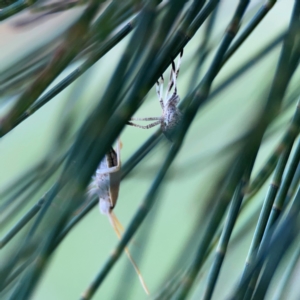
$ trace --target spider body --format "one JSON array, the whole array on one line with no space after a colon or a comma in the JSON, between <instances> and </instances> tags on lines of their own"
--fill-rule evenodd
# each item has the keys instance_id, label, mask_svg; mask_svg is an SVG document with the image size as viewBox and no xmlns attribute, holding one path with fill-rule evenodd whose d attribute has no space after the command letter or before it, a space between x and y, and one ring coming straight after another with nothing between
<instances>
[{"instance_id":1,"label":"spider body","mask_svg":"<svg viewBox=\"0 0 300 300\"><path fill-rule=\"evenodd\" d=\"M177 105L178 105L180 99L177 93L177 79L179 72L183 50L179 56L178 62L176 68L173 60L172 65L170 78L164 102L163 95L163 89L164 79L162 75L156 84L156 90L162 110L162 117L136 118L131 118L127 123L128 125L144 129L148 129L160 124L163 134L171 141L173 141L176 130L182 119L182 114ZM145 126L133 123L132 120L137 121L156 121ZM174 90L172 94L171 93L173 86Z\"/></svg>"},{"instance_id":2,"label":"spider body","mask_svg":"<svg viewBox=\"0 0 300 300\"><path fill-rule=\"evenodd\" d=\"M161 120L161 127L162 131L167 138L171 141L173 141L173 139L174 133L182 118L182 114L178 107L177 106L180 100L179 96L177 95L172 95L165 105L164 109L163 110L163 114Z\"/></svg>"}]
</instances>

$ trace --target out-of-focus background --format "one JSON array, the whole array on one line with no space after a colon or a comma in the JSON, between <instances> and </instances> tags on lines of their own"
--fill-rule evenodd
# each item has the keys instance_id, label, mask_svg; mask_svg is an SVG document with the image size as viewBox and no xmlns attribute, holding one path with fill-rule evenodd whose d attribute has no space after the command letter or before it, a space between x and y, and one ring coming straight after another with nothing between
<instances>
[{"instance_id":1,"label":"out-of-focus background","mask_svg":"<svg viewBox=\"0 0 300 300\"><path fill-rule=\"evenodd\" d=\"M129 244L129 248L152 295L158 292L174 274L169 273L181 253L185 252L192 231L200 236L202 227L194 228L212 210L213 204L206 201L217 189L221 189L223 172L235 161L239 140L254 124L269 92L282 46L282 41L260 60L250 63L248 70L240 75L199 110L185 136L183 143L158 192L156 202ZM53 155L60 142L58 135L68 115L73 114L70 132L67 132L66 149L75 140L82 125L99 103L108 85L112 85L111 79L134 33L132 32L110 50L86 72L26 119L2 136L0 143L0 187L3 200L5 204L7 189L11 192L22 184L23 174L30 174L30 169L48 155ZM100 214L96 205L69 233L53 252L43 273L32 292L30 299L78 299L104 264L119 241L106 216ZM63 33L80 19L88 3L37 18L41 12L35 12L30 6L2 21L0 31L1 108L1 120L5 120L20 96L37 78L28 76L28 83L11 85L7 75L20 61L24 66L34 58L29 56L37 49L41 49L36 56L52 52L64 37ZM220 1L208 40L208 54L199 71L194 73L209 19L199 29L185 47L177 83L180 99L186 98L196 86L210 66L239 1ZM250 220L243 232L230 243L212 299L226 299L233 292L239 281L270 180L269 178L241 214L235 228ZM126 229L148 191L156 175L170 153L171 143L163 136L161 142L122 180L117 204L114 210L122 225ZM294 1L278 1L220 71L213 82L211 91L215 90L247 61L257 56L259 52L289 27ZM142 299L146 297L133 268L124 252L94 295L94 299ZM295 110L297 85L299 77L297 69L285 94L282 112L268 128L259 150L252 174L252 179L257 174L282 137ZM5 221L0 228L2 238L51 187L62 171L58 170L45 184L39 183L31 191L24 190L24 199L16 202L14 209L3 205L1 215ZM146 130L128 126L124 126L119 135L122 142L121 159L123 166L136 150L157 131L156 127ZM162 114L154 85L148 92L144 101L133 115L137 117L156 117ZM22 236L27 234L37 215L0 250L0 264L4 269L6 259L19 249ZM190 299L201 299L207 283L207 274L214 257L209 255L194 284ZM296 244L290 248L280 264L267 292L266 299L274 299L284 269L293 253ZM82 64L89 55L88 50L86 56L79 57L60 72L41 94L46 93ZM265 1L251 1L242 19L241 32L261 8ZM288 299L299 299L297 281L299 271L297 266L291 280ZM10 294L6 289L12 289L26 277L24 273L4 289L5 298ZM164 76L166 90L170 71L168 66ZM181 265L176 271L180 275L184 266L184 256ZM114 29L119 31L125 22ZM186 2L184 9L188 9L190 2ZM64 202L64 196L56 195ZM117 81L114 89L119 88ZM195 248L189 255L194 255ZM128 291L122 289L130 287Z\"/></svg>"}]
</instances>

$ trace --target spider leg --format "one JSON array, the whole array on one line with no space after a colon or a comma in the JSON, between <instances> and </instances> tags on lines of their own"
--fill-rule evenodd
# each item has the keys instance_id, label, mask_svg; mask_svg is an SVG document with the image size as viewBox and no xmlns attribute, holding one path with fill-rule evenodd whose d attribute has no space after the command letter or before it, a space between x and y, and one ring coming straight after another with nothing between
<instances>
[{"instance_id":1,"label":"spider leg","mask_svg":"<svg viewBox=\"0 0 300 300\"><path fill-rule=\"evenodd\" d=\"M176 96L177 92L177 80L180 68L182 56L183 54L183 49L182 49L179 55L179 57L177 63L176 70L175 68L175 64L173 61L172 66L174 87L174 93Z\"/></svg>"},{"instance_id":2,"label":"spider leg","mask_svg":"<svg viewBox=\"0 0 300 300\"><path fill-rule=\"evenodd\" d=\"M165 97L166 101L169 99L169 96L173 86L173 66L174 62L172 62L172 69L171 69L169 81Z\"/></svg>"},{"instance_id":3,"label":"spider leg","mask_svg":"<svg viewBox=\"0 0 300 300\"><path fill-rule=\"evenodd\" d=\"M149 124L145 126L140 125L133 123L129 121L127 122L127 126L128 125L144 129L149 129L157 125L161 124L161 121L160 120Z\"/></svg>"},{"instance_id":4,"label":"spider leg","mask_svg":"<svg viewBox=\"0 0 300 300\"><path fill-rule=\"evenodd\" d=\"M161 117L151 117L139 118L134 117L130 118L130 120L137 121L150 121L157 120L161 120Z\"/></svg>"},{"instance_id":5,"label":"spider leg","mask_svg":"<svg viewBox=\"0 0 300 300\"><path fill-rule=\"evenodd\" d=\"M172 68L171 72L172 76L172 82L174 86L174 93L172 94L176 95L177 93L177 69L176 71L174 60L172 63Z\"/></svg>"},{"instance_id":6,"label":"spider leg","mask_svg":"<svg viewBox=\"0 0 300 300\"><path fill-rule=\"evenodd\" d=\"M170 93L172 89L173 85L174 87L174 91L173 95L177 95L177 78L179 73L181 62L182 57L183 53L183 50L182 50L179 55L178 62L177 61L177 66L175 66L175 62L173 60L172 63L172 68L170 74L170 80L168 86L168 87L167 91L166 96L167 101L170 97Z\"/></svg>"},{"instance_id":7,"label":"spider leg","mask_svg":"<svg viewBox=\"0 0 300 300\"><path fill-rule=\"evenodd\" d=\"M177 80L178 76L180 69L181 62L183 54L183 49L182 49L179 55L177 63L176 72L176 78Z\"/></svg>"},{"instance_id":8,"label":"spider leg","mask_svg":"<svg viewBox=\"0 0 300 300\"><path fill-rule=\"evenodd\" d=\"M156 83L156 92L158 96L160 104L162 108L163 109L164 109L163 94L163 89L164 79L162 74L160 78Z\"/></svg>"}]
</instances>

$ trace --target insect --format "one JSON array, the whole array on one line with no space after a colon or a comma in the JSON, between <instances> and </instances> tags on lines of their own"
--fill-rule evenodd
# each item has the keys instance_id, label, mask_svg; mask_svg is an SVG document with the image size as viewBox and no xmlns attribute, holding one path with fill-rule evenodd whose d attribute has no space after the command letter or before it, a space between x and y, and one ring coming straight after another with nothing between
<instances>
[{"instance_id":1,"label":"insect","mask_svg":"<svg viewBox=\"0 0 300 300\"><path fill-rule=\"evenodd\" d=\"M120 170L121 166L120 161L120 150L121 144L118 140L117 148L117 152L111 147L105 156L100 163L92 180L88 188L88 192L89 196L97 195L99 199L99 208L101 213L105 215L110 216L114 207L115 207L118 198L120 183Z\"/></svg>"},{"instance_id":2,"label":"insect","mask_svg":"<svg viewBox=\"0 0 300 300\"><path fill-rule=\"evenodd\" d=\"M163 96L163 91L164 79L162 74L160 78L156 83L156 90L162 110L162 116L158 117L138 118L133 117L127 122L127 126L128 125L144 129L148 129L158 125L160 125L163 133L170 141L173 141L174 134L182 118L182 114L177 106L180 100L180 99L177 93L177 80L180 68L182 55L183 55L183 49L179 56L176 68L173 60L172 65L170 76L170 78L164 100ZM130 121L156 121L145 126L139 125ZM172 94L171 92L174 85L174 90Z\"/></svg>"},{"instance_id":3,"label":"insect","mask_svg":"<svg viewBox=\"0 0 300 300\"><path fill-rule=\"evenodd\" d=\"M120 171L121 167L120 156L121 143L118 139L117 146L117 152L111 147L102 160L99 165L94 175L88 188L88 196L91 197L95 195L99 198L99 208L101 213L107 216L113 228L119 239L121 239L122 233L124 230L121 224L116 216L113 211L114 206L115 207L118 198L120 183ZM149 291L139 270L128 249L129 248L125 248L125 251L135 270L138 276L142 286L147 294L149 294Z\"/></svg>"}]
</instances>

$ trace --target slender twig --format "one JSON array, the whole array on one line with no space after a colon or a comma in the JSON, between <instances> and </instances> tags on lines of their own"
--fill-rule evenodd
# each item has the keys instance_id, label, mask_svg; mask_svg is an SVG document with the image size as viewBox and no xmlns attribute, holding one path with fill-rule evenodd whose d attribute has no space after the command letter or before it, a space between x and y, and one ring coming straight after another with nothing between
<instances>
[{"instance_id":1,"label":"slender twig","mask_svg":"<svg viewBox=\"0 0 300 300\"><path fill-rule=\"evenodd\" d=\"M66 39L57 49L52 60L37 79L29 86L19 98L9 112L1 119L1 134L2 136L14 127L14 123L43 92L54 79L59 75L78 53L81 48L81 44L78 37L82 37L84 40L85 33L88 29L90 21L97 12L99 5L98 1L93 1L86 9L81 17L68 31Z\"/></svg>"},{"instance_id":2,"label":"slender twig","mask_svg":"<svg viewBox=\"0 0 300 300\"><path fill-rule=\"evenodd\" d=\"M226 254L227 248L232 231L238 216L242 201L245 193L245 189L248 183L250 177L250 173L244 175L244 177L238 185L237 187L230 206L224 227L221 234L216 251L214 260L211 266L208 276L208 281L204 293L203 300L207 300L211 299L221 268L224 258Z\"/></svg>"},{"instance_id":3,"label":"slender twig","mask_svg":"<svg viewBox=\"0 0 300 300\"><path fill-rule=\"evenodd\" d=\"M287 194L285 202L288 203L290 203L290 201L293 197L296 192L300 182L300 163L298 163L295 174L293 178L289 189Z\"/></svg>"},{"instance_id":4,"label":"slender twig","mask_svg":"<svg viewBox=\"0 0 300 300\"><path fill-rule=\"evenodd\" d=\"M23 227L31 220L33 216L35 216L38 211L39 211L41 207L44 203L45 199L43 198L41 198L36 205L33 206L18 222L0 241L0 249L4 247Z\"/></svg>"},{"instance_id":5,"label":"slender twig","mask_svg":"<svg viewBox=\"0 0 300 300\"><path fill-rule=\"evenodd\" d=\"M273 276L278 265L291 244L296 237L297 233L300 229L298 220L300 209L300 188L298 190L290 210L284 218L282 218L276 227L271 230L271 234L267 238L266 242L260 252L257 256L254 263L251 267L249 271L248 277L244 278L239 284L229 298L231 300L237 300L242 298L245 289L250 279L257 269L262 267L263 263L269 258L263 276L264 279L258 289L256 294L253 297L253 299L264 299L264 296L269 283Z\"/></svg>"},{"instance_id":6,"label":"slender twig","mask_svg":"<svg viewBox=\"0 0 300 300\"><path fill-rule=\"evenodd\" d=\"M287 171L287 173L278 192L270 213L268 217L267 223L263 232L263 236L259 248L260 252L264 245L265 244L272 227L278 219L282 209L286 195L287 191L289 187L294 174L298 163L300 158L300 142L298 142L297 148L293 156L292 161ZM254 291L258 278L260 269L258 269L253 275L246 294L244 298L249 299ZM284 156L284 153L281 155Z\"/></svg>"},{"instance_id":7,"label":"slender twig","mask_svg":"<svg viewBox=\"0 0 300 300\"><path fill-rule=\"evenodd\" d=\"M262 6L255 16L253 18L247 25L245 29L244 29L236 40L228 50L224 59L224 63L229 59L242 44L250 35L273 7L277 1L278 0L270 0L263 4Z\"/></svg>"},{"instance_id":8,"label":"slender twig","mask_svg":"<svg viewBox=\"0 0 300 300\"><path fill-rule=\"evenodd\" d=\"M270 118L274 118L277 114L280 108L281 103L289 82L296 67L288 65L292 54L292 49L295 43L297 31L299 27L298 20L300 13L300 2L296 1L294 7L289 29L289 33L286 38L282 49L277 68L273 82L268 99L267 105L272 106L271 110L266 111L267 116L261 120L264 127L266 122L270 122ZM277 171L274 175L274 185L270 186L269 192L264 203L264 206L261 213L260 220L256 228L256 232L253 239L248 255L241 282L243 286L244 290L239 292L244 294L246 291L245 286L247 286L251 277L249 274L249 267L252 263L252 257L255 261L256 250L261 240L271 208L278 189L278 184L280 184L282 174L288 158L290 151L287 149L282 155L277 167ZM292 145L291 143L290 148L291 150Z\"/></svg>"},{"instance_id":9,"label":"slender twig","mask_svg":"<svg viewBox=\"0 0 300 300\"><path fill-rule=\"evenodd\" d=\"M197 81L197 78L199 75L204 62L209 52L208 41L209 43L214 26L216 22L216 18L218 11L218 6L217 6L212 13L207 21L206 25L203 39L198 47L195 52L197 55L197 62L193 73L192 73L190 82L189 87L194 88Z\"/></svg>"},{"instance_id":10,"label":"slender twig","mask_svg":"<svg viewBox=\"0 0 300 300\"><path fill-rule=\"evenodd\" d=\"M298 103L294 115L291 122L289 126L285 132L281 140L278 144L275 149L259 172L258 173L253 180L250 185L247 192L248 194L247 201L252 198L266 181L275 168L276 165L282 152L286 150L294 141L299 133L300 120L300 116L299 101Z\"/></svg>"},{"instance_id":11,"label":"slender twig","mask_svg":"<svg viewBox=\"0 0 300 300\"><path fill-rule=\"evenodd\" d=\"M289 291L291 286L291 280L296 268L299 261L300 255L300 243L298 243L297 247L294 252L283 274L279 283L279 285L276 290L276 294L275 292L273 298L275 300L280 300L289 299L288 296Z\"/></svg>"},{"instance_id":12,"label":"slender twig","mask_svg":"<svg viewBox=\"0 0 300 300\"><path fill-rule=\"evenodd\" d=\"M281 232L279 232L281 235L281 239L277 241L276 246L276 250L271 251L271 254L267 260L265 266L263 270L255 291L253 295L253 299L264 299L269 285L281 260L285 253L289 248L294 240L296 239L299 229L299 222L298 222L300 206L300 197L299 190L292 205L287 218L285 220L281 225ZM263 254L265 246L260 250ZM275 233L272 237L276 238ZM283 233L287 236L282 237ZM286 232L289 231L289 233Z\"/></svg>"},{"instance_id":13,"label":"slender twig","mask_svg":"<svg viewBox=\"0 0 300 300\"><path fill-rule=\"evenodd\" d=\"M288 191L291 185L292 180L295 174L300 158L300 142L299 140L296 148L295 153L293 153L292 159L283 178L282 183L279 190L273 206L272 209L268 222L267 227L267 232L271 227L276 221L279 215L282 210L287 194Z\"/></svg>"},{"instance_id":14,"label":"slender twig","mask_svg":"<svg viewBox=\"0 0 300 300\"><path fill-rule=\"evenodd\" d=\"M24 0L17 0L19 1L14 1L16 2L10 5L11 6L6 7L0 11L0 21L2 21L14 15L32 5L36 2L38 1L36 0L30 0L32 1Z\"/></svg>"},{"instance_id":15,"label":"slender twig","mask_svg":"<svg viewBox=\"0 0 300 300\"><path fill-rule=\"evenodd\" d=\"M255 260L255 256L263 237L264 232L265 232L270 213L278 190L281 183L281 179L291 150L291 146L282 153L278 163L273 177L271 182L265 199L263 205L256 227L251 244L247 257L241 281L248 276L248 270ZM248 299L247 295L245 296Z\"/></svg>"},{"instance_id":16,"label":"slender twig","mask_svg":"<svg viewBox=\"0 0 300 300\"><path fill-rule=\"evenodd\" d=\"M195 115L201 103L203 103L207 98L213 80L220 70L223 58L226 52L238 30L240 21L248 5L248 1L241 1L237 8L224 37L211 65L202 82L197 89L196 95L186 113L186 120L184 117L183 122L183 126L188 126ZM203 237L198 248L196 256L188 272L184 278L181 290L177 296L177 299L183 299L187 296L199 270L203 262L207 248L210 243L213 234L217 228L229 203L232 193L232 184L235 185L237 179L240 175L241 170L237 169L231 180L233 181L229 183L229 190L223 198L222 196L219 204L212 213L211 222L208 224Z\"/></svg>"},{"instance_id":17,"label":"slender twig","mask_svg":"<svg viewBox=\"0 0 300 300\"><path fill-rule=\"evenodd\" d=\"M102 282L108 273L111 268L122 253L126 245L132 237L134 232L138 229L144 219L149 212L154 203L156 196L157 191L169 168L171 164L178 152L180 147L180 143L176 142L178 143L172 146L169 153L157 175L143 202L141 204L138 210L129 225L121 240L118 245L114 250L113 253L107 261L101 270L83 294L80 299L85 300L90 299L95 292L97 288Z\"/></svg>"}]
</instances>

